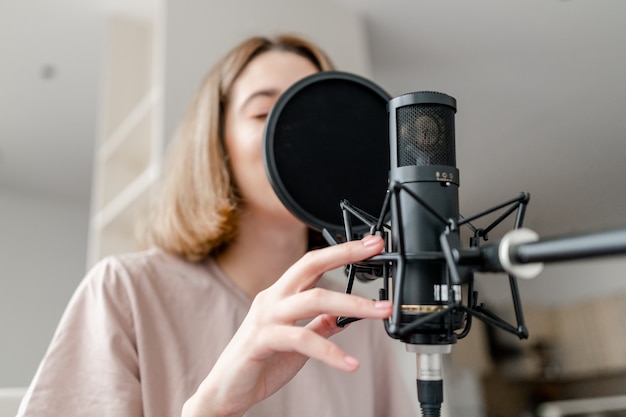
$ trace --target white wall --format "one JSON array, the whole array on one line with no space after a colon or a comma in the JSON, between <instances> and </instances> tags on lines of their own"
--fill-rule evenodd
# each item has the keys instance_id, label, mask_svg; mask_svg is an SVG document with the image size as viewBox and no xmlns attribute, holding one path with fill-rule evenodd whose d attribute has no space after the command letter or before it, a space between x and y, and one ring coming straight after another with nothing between
<instances>
[{"instance_id":1,"label":"white wall","mask_svg":"<svg viewBox=\"0 0 626 417\"><path fill-rule=\"evenodd\" d=\"M0 387L28 386L40 360L43 356L64 308L77 284L85 273L87 230L89 206L85 203L61 201L55 198L0 189Z\"/></svg>"}]
</instances>

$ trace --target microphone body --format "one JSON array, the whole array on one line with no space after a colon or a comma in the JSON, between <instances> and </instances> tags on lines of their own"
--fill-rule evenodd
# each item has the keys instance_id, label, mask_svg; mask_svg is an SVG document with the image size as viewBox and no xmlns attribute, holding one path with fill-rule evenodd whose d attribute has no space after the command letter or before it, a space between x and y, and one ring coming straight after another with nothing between
<instances>
[{"instance_id":1,"label":"microphone body","mask_svg":"<svg viewBox=\"0 0 626 417\"><path fill-rule=\"evenodd\" d=\"M399 260L394 266L391 273L396 279L396 289L400 298L401 310L398 326L413 322L419 317L445 309L449 299L460 301L460 285L448 286L448 273L439 238L447 225L446 219L457 219L459 215L459 200L458 195L459 173L456 167L454 127L455 99L445 94L433 92L416 92L393 98L388 105L390 138L390 184L400 188L396 198L391 201L392 250L400 254ZM449 313L438 319L425 323L401 338L406 343L420 345L432 345L449 344L455 342L452 330L460 328L462 315Z\"/></svg>"},{"instance_id":2,"label":"microphone body","mask_svg":"<svg viewBox=\"0 0 626 417\"><path fill-rule=\"evenodd\" d=\"M448 225L447 220L459 218L458 184L459 173L456 167L454 129L455 99L442 93L428 92L417 92L396 97L388 103L390 137L390 188L395 190L391 205L391 249L398 254L398 261L392 265L391 274L394 278L394 306L393 323L387 330L390 335L405 342L408 351L416 353L417 370L416 379L418 399L424 416L439 416L443 397L443 377L442 354L449 353L452 343L456 342L455 331L463 326L463 313L449 308L450 301L461 303L460 283L453 284L442 251L440 237Z\"/></svg>"}]
</instances>

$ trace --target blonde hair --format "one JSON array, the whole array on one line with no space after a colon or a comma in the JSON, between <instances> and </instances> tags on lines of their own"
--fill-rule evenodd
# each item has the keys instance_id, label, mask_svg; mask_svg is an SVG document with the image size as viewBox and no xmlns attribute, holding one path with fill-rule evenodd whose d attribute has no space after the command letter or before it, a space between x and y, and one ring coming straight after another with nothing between
<instances>
[{"instance_id":1,"label":"blonde hair","mask_svg":"<svg viewBox=\"0 0 626 417\"><path fill-rule=\"evenodd\" d=\"M293 52L307 58L321 71L334 69L332 62L321 49L302 38L290 35L281 35L274 38L254 37L242 42L223 58L204 78L172 142L158 197L154 202L144 238L145 243L154 245L165 251L190 260L200 260L224 248L236 236L240 203L236 186L231 173L224 145L224 113L234 83L250 61L262 53L273 50Z\"/></svg>"}]
</instances>

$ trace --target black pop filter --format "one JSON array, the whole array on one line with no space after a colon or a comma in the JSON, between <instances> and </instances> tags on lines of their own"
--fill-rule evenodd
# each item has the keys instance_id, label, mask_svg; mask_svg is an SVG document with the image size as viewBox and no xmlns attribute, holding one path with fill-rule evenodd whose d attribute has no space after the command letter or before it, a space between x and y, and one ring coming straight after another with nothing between
<instances>
[{"instance_id":1,"label":"black pop filter","mask_svg":"<svg viewBox=\"0 0 626 417\"><path fill-rule=\"evenodd\" d=\"M390 99L390 95L371 81L353 74L335 71L327 71L314 74L297 82L283 93L269 114L265 130L263 157L270 182L282 203L297 217L311 227L320 230L325 228L334 233L344 232L343 219L339 204L343 199L375 216L379 215L387 188L390 162L389 156L387 104ZM354 231L360 233L368 230L359 224L354 226Z\"/></svg>"}]
</instances>

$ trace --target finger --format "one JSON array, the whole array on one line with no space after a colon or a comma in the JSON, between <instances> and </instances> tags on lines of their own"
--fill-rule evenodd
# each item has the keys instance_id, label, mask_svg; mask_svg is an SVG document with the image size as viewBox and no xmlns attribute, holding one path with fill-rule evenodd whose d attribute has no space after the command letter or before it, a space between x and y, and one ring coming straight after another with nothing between
<instances>
[{"instance_id":1,"label":"finger","mask_svg":"<svg viewBox=\"0 0 626 417\"><path fill-rule=\"evenodd\" d=\"M281 278L277 281L276 286L277 290L283 294L291 294L312 288L319 279L323 273L342 266L369 258L381 252L383 248L384 242L379 236L369 235L360 240L348 242L309 252L297 262L289 268Z\"/></svg>"},{"instance_id":2,"label":"finger","mask_svg":"<svg viewBox=\"0 0 626 417\"><path fill-rule=\"evenodd\" d=\"M274 306L271 312L273 318L283 323L292 323L296 321L315 317L321 314L328 314L338 316L346 316L364 318L378 318L382 319L390 316L392 311L392 303L388 301L375 301L350 294L346 294L320 288L314 288L309 290L292 295L282 300Z\"/></svg>"},{"instance_id":3,"label":"finger","mask_svg":"<svg viewBox=\"0 0 626 417\"><path fill-rule=\"evenodd\" d=\"M272 351L287 352L296 352L311 358L319 360L334 368L341 370L350 372L354 371L358 368L359 364L357 359L349 355L334 343L307 328L282 325L277 325L272 327L271 331L263 332L260 342Z\"/></svg>"},{"instance_id":4,"label":"finger","mask_svg":"<svg viewBox=\"0 0 626 417\"><path fill-rule=\"evenodd\" d=\"M334 316L326 314L323 314L318 316L312 320L304 327L309 329L313 331L321 336L325 338L329 338L347 328L347 326L341 327L337 325L337 316Z\"/></svg>"}]
</instances>

